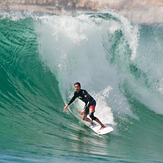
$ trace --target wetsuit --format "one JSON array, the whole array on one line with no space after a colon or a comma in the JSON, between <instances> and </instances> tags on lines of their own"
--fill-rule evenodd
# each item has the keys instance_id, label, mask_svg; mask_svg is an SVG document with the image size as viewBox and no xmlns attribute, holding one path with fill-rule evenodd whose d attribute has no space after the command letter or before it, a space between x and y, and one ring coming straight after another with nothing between
<instances>
[{"instance_id":1,"label":"wetsuit","mask_svg":"<svg viewBox=\"0 0 163 163\"><path fill-rule=\"evenodd\" d=\"M81 91L77 92L75 90L74 95L70 101L69 101L68 105L69 105L77 98L78 98L84 102L85 104L85 108L84 106L85 112L83 113L87 115L88 113L89 115L89 108L91 108L95 109L96 103L96 102L92 96L88 94L89 93L85 90L81 89L79 90Z\"/></svg>"}]
</instances>

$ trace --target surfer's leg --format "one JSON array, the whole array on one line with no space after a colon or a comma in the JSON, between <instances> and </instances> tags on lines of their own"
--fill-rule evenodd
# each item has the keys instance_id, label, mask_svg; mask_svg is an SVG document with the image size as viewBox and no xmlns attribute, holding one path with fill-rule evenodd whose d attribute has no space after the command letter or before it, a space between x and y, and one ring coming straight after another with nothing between
<instances>
[{"instance_id":1,"label":"surfer's leg","mask_svg":"<svg viewBox=\"0 0 163 163\"><path fill-rule=\"evenodd\" d=\"M85 111L82 116L82 119L86 121L91 123L91 125L93 125L93 121L91 119L87 118L87 116L89 113L89 109L86 109L86 106L84 107Z\"/></svg>"},{"instance_id":2,"label":"surfer's leg","mask_svg":"<svg viewBox=\"0 0 163 163\"><path fill-rule=\"evenodd\" d=\"M94 108L91 108L90 106L89 110L89 114L92 120L94 120L101 125L101 126L100 130L104 128L106 127L102 124L102 123L98 118L94 116L94 112L95 112Z\"/></svg>"},{"instance_id":3,"label":"surfer's leg","mask_svg":"<svg viewBox=\"0 0 163 163\"><path fill-rule=\"evenodd\" d=\"M101 125L101 126L100 130L106 127L102 124L102 123L97 117L95 121Z\"/></svg>"},{"instance_id":4,"label":"surfer's leg","mask_svg":"<svg viewBox=\"0 0 163 163\"><path fill-rule=\"evenodd\" d=\"M82 120L84 120L91 123L92 125L92 121L88 118L87 119L87 115L85 114L82 115Z\"/></svg>"}]
</instances>

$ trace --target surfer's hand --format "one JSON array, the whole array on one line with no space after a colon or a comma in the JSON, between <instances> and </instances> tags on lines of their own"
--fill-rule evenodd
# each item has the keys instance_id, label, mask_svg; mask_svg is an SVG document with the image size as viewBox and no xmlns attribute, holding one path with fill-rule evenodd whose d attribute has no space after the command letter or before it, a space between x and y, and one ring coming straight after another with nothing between
<instances>
[{"instance_id":1,"label":"surfer's hand","mask_svg":"<svg viewBox=\"0 0 163 163\"><path fill-rule=\"evenodd\" d=\"M66 110L68 106L68 105L69 104L65 105L64 110L65 112Z\"/></svg>"},{"instance_id":2,"label":"surfer's hand","mask_svg":"<svg viewBox=\"0 0 163 163\"><path fill-rule=\"evenodd\" d=\"M80 111L80 115L83 115L85 111L84 109L81 113Z\"/></svg>"}]
</instances>

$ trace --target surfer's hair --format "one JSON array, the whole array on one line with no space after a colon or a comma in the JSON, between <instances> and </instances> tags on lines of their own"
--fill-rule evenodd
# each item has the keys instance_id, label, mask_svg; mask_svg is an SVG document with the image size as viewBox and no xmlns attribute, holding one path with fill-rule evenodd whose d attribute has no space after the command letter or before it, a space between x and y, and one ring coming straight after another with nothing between
<instances>
[{"instance_id":1,"label":"surfer's hair","mask_svg":"<svg viewBox=\"0 0 163 163\"><path fill-rule=\"evenodd\" d=\"M81 87L81 84L78 82L74 83L74 86L77 85L80 87Z\"/></svg>"}]
</instances>

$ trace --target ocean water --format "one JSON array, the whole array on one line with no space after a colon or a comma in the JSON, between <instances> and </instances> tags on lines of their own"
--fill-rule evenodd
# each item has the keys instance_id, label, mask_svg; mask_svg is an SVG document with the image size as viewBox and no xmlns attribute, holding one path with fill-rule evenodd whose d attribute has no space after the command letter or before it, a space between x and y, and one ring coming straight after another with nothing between
<instances>
[{"instance_id":1,"label":"ocean water","mask_svg":"<svg viewBox=\"0 0 163 163\"><path fill-rule=\"evenodd\" d=\"M163 28L158 26L138 25L132 24L125 18L112 11L91 14L89 13L67 16L44 15L13 13L3 13L0 17L0 163L16 162L87 162L163 162L163 54ZM83 108L84 104L78 100L73 103L66 112L63 112L63 107L70 99L74 93L73 85L75 81L80 81L83 88L87 90L97 101L97 105L95 114L102 122L110 124L115 130L111 133L103 136L99 136L89 129L85 123L81 119L80 112Z\"/></svg>"}]
</instances>

